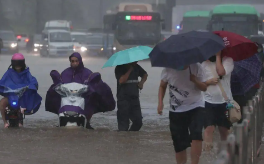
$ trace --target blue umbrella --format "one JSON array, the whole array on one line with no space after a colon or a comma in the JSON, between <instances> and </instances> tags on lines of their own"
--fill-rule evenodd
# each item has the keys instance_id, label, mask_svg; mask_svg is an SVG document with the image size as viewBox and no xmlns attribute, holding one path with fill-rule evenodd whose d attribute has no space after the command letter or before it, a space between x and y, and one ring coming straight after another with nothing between
<instances>
[{"instance_id":1,"label":"blue umbrella","mask_svg":"<svg viewBox=\"0 0 264 164\"><path fill-rule=\"evenodd\" d=\"M231 90L233 95L243 95L248 91L255 85L260 82L260 78L262 67L262 63L257 55L255 55L245 60L234 62L234 69L232 73L231 80Z\"/></svg>"},{"instance_id":2,"label":"blue umbrella","mask_svg":"<svg viewBox=\"0 0 264 164\"><path fill-rule=\"evenodd\" d=\"M121 51L117 52L113 55L108 60L104 65L103 68L107 67L111 67L115 66L120 65L131 63L137 61L144 60L149 58L149 54L152 50L153 49L147 46L138 46L136 47L131 48Z\"/></svg>"},{"instance_id":3,"label":"blue umbrella","mask_svg":"<svg viewBox=\"0 0 264 164\"><path fill-rule=\"evenodd\" d=\"M208 59L220 51L225 48L225 46L222 38L211 32L201 31L192 31L190 32L171 36L166 40L156 45L150 54L150 58L152 66L157 67L167 67L176 69L183 66L187 66L191 64L204 61Z\"/></svg>"}]
</instances>

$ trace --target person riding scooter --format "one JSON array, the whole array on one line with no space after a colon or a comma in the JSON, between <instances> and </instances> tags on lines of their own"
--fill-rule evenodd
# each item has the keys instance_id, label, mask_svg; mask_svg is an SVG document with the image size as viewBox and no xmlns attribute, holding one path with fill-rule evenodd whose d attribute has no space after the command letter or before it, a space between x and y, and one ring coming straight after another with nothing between
<instances>
[{"instance_id":1,"label":"person riding scooter","mask_svg":"<svg viewBox=\"0 0 264 164\"><path fill-rule=\"evenodd\" d=\"M35 77L31 75L31 74L28 67L26 67L25 60L24 56L19 53L12 55L11 64L10 66L0 81L0 93L4 98L1 99L0 104L0 109L5 128L7 128L9 125L5 117L5 112L6 108L8 105L9 101L7 97L7 93L6 90L9 89L14 90L19 89L27 86L27 90L25 91L20 99L21 109L21 113L26 115L30 115L36 113L38 110L41 104L42 99L38 93L37 94L38 87L38 83ZM21 121L19 126L23 126L23 122Z\"/></svg>"},{"instance_id":2,"label":"person riding scooter","mask_svg":"<svg viewBox=\"0 0 264 164\"><path fill-rule=\"evenodd\" d=\"M55 114L59 114L59 111L61 107L61 96L54 90L58 84L77 83L81 84L88 85L88 91L83 94L85 101L85 110L87 122L86 127L88 129L93 129L90 124L90 120L93 114L101 112L111 111L115 109L115 101L112 92L110 88L107 84L103 82L99 73L93 73L89 69L85 68L83 64L81 55L75 51L69 58L71 66L63 71L60 75L52 70L51 75L53 83L49 89L46 96L46 111L48 111Z\"/></svg>"}]
</instances>

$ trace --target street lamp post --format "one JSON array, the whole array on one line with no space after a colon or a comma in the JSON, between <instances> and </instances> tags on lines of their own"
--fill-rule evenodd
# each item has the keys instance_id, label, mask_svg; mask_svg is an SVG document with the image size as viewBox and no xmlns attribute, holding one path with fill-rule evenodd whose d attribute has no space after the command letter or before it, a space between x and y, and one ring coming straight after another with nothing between
<instances>
[{"instance_id":1,"label":"street lamp post","mask_svg":"<svg viewBox=\"0 0 264 164\"><path fill-rule=\"evenodd\" d=\"M41 11L40 12L41 8L40 10L41 6L41 0L36 0L36 19L35 17L36 21L36 25L35 32L38 33L40 32L40 27L41 15L40 17Z\"/></svg>"},{"instance_id":2,"label":"street lamp post","mask_svg":"<svg viewBox=\"0 0 264 164\"><path fill-rule=\"evenodd\" d=\"M172 20L173 8L176 4L176 0L166 0L166 4L165 19L165 23L166 29L167 31L171 31L172 29Z\"/></svg>"},{"instance_id":3,"label":"street lamp post","mask_svg":"<svg viewBox=\"0 0 264 164\"><path fill-rule=\"evenodd\" d=\"M64 19L64 1L66 0L61 0L61 17L63 21Z\"/></svg>"}]
</instances>

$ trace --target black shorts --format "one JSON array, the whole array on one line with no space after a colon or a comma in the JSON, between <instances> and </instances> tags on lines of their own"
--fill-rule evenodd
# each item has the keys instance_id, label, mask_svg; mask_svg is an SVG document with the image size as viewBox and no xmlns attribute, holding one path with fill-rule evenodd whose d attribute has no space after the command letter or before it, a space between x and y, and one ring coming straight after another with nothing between
<instances>
[{"instance_id":1,"label":"black shorts","mask_svg":"<svg viewBox=\"0 0 264 164\"><path fill-rule=\"evenodd\" d=\"M199 107L192 110L185 112L181 112L175 113L177 112L171 112L169 113L170 125L170 129L174 147L176 153L179 152L186 150L187 148L191 146L192 139L193 140L198 140L202 141L203 140L202 136L202 132L204 125L205 108Z\"/></svg>"},{"instance_id":2,"label":"black shorts","mask_svg":"<svg viewBox=\"0 0 264 164\"><path fill-rule=\"evenodd\" d=\"M228 109L226 107L227 104L226 103L220 104L213 104L206 102L205 105L206 115L205 124L205 128L209 126L216 126L228 128L229 130L232 125L228 118L226 114L228 111Z\"/></svg>"}]
</instances>

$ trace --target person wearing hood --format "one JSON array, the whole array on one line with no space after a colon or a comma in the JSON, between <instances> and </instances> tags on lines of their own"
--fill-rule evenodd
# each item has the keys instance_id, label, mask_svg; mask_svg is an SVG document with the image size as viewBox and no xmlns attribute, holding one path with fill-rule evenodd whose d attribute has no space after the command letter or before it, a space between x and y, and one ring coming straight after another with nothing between
<instances>
[{"instance_id":1,"label":"person wearing hood","mask_svg":"<svg viewBox=\"0 0 264 164\"><path fill-rule=\"evenodd\" d=\"M115 101L112 92L110 88L107 84L103 82L99 73L94 73L90 70L84 67L81 56L78 52L74 52L69 58L71 66L63 71L61 75L56 71L51 71L50 77L52 77L53 83L47 93L46 98L46 111L48 111L55 114L59 114L59 110L61 105L61 97L54 89L58 84L62 84L75 82L78 83L88 85L89 89L87 93L83 95L85 99L85 109L86 117L88 121L86 125L86 129L93 129L90 124L90 120L93 114L100 112L104 112L111 111L115 109Z\"/></svg>"},{"instance_id":2,"label":"person wearing hood","mask_svg":"<svg viewBox=\"0 0 264 164\"><path fill-rule=\"evenodd\" d=\"M69 68L65 69L61 74L61 78L64 84L65 83L69 83L74 82L84 84L85 82L89 77L92 73L92 71L87 68L85 68L83 63L81 55L77 52L75 52L69 57L70 63L71 64Z\"/></svg>"},{"instance_id":3,"label":"person wearing hood","mask_svg":"<svg viewBox=\"0 0 264 164\"><path fill-rule=\"evenodd\" d=\"M0 81L0 93L4 98L1 99L0 104L0 109L5 128L8 128L9 125L5 118L5 110L8 105L8 99L5 91L8 88L13 90L25 87L27 86L28 88L20 99L21 111L22 114L29 115L33 114L37 112L41 104L42 99L38 93L37 94L38 87L38 83L35 77L31 75L31 74L28 67L26 67L24 55L17 53L12 56L11 64L9 68L4 75ZM20 127L23 126L23 120L21 120L19 124Z\"/></svg>"}]
</instances>

